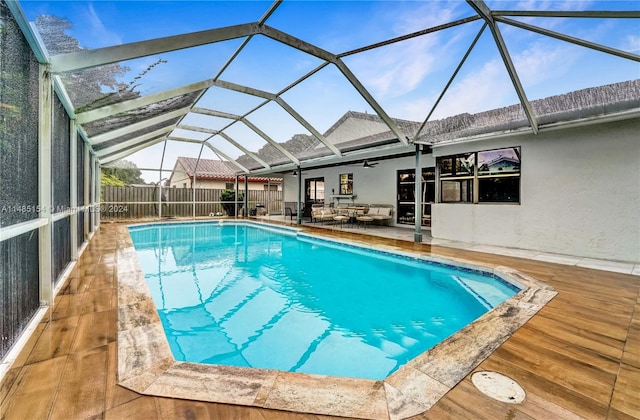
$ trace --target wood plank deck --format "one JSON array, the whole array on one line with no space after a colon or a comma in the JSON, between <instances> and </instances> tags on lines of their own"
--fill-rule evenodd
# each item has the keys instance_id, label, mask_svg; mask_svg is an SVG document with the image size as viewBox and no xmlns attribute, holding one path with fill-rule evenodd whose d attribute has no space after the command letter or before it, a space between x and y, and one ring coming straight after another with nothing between
<instances>
[{"instance_id":1,"label":"wood plank deck","mask_svg":"<svg viewBox=\"0 0 640 420\"><path fill-rule=\"evenodd\" d=\"M514 379L526 390L526 400L520 404L507 404L496 401L479 392L472 383L469 375L428 411L414 419L573 419L640 419L640 277L583 268L363 235L337 230L305 228L321 235L340 237L434 255L457 258L484 264L509 266L549 284L560 294L475 369L497 371ZM116 238L114 225L105 223L91 241L60 291L55 301L0 384L0 419L259 419L327 419L331 417L212 403L143 396L116 385L117 359Z\"/></svg>"}]
</instances>

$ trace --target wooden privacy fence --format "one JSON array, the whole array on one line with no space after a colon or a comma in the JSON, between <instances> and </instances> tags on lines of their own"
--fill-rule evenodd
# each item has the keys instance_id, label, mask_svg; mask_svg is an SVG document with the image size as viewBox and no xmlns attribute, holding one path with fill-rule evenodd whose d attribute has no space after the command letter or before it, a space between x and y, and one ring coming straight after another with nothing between
<instances>
[{"instance_id":1,"label":"wooden privacy fence","mask_svg":"<svg viewBox=\"0 0 640 420\"><path fill-rule=\"evenodd\" d=\"M102 219L124 219L158 217L158 212L160 188L156 186L141 187L133 186L102 186L100 215ZM161 213L163 217L192 217L194 206L194 190L187 188L162 188L162 203ZM221 203L220 197L223 189L203 189L195 188L195 216L208 216L212 214L226 215ZM282 191L248 190L248 207L251 214L258 207L264 206L265 210L271 214L282 214ZM242 201L238 207L242 207Z\"/></svg>"}]
</instances>

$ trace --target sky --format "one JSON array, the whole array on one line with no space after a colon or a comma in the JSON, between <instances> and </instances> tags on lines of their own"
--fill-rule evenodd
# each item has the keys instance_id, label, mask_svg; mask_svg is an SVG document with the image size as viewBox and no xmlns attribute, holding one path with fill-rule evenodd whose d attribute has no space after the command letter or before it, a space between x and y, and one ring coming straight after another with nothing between
<instances>
[{"instance_id":1,"label":"sky","mask_svg":"<svg viewBox=\"0 0 640 420\"><path fill-rule=\"evenodd\" d=\"M67 33L77 39L83 48L91 49L258 21L270 7L271 2L259 1L24 1L20 3L29 21L41 14L50 14L70 20L72 27ZM467 24L345 57L343 61L390 117L423 122L482 26L481 20ZM473 11L465 1L284 1L265 23L270 26L332 53L338 54L473 15ZM501 32L528 98L533 100L584 88L640 78L640 64L540 35L500 23ZM518 103L518 98L489 31L485 30L433 114L431 120L466 113L476 113ZM322 60L263 36L254 36L219 79L274 93L278 93L321 64ZM140 79L139 93L147 95L214 77L240 44L237 39L120 63L132 69L121 81L128 82L158 60L164 60ZM282 98L322 134L349 110L374 113L372 108L335 66L329 65L283 94ZM640 55L640 19L512 18L551 30ZM490 1L486 2L492 9L511 10L638 10L638 1ZM269 103L246 117L277 142L284 142L297 133L310 134L279 106ZM164 149L163 169L171 169L178 155L199 156L200 145L168 141L166 150L163 143L127 158L143 168L158 167ZM199 101L198 106L228 113L243 115L262 103L261 99L214 87ZM225 131L234 138L240 138L254 152L265 144L263 139L241 124L234 124ZM221 129L231 122L226 119L191 114L183 123ZM217 136L210 142L233 159L244 153ZM179 136L202 139L203 135L181 130ZM202 158L217 158L211 150L204 148ZM157 179L158 173L144 173L145 178Z\"/></svg>"}]
</instances>

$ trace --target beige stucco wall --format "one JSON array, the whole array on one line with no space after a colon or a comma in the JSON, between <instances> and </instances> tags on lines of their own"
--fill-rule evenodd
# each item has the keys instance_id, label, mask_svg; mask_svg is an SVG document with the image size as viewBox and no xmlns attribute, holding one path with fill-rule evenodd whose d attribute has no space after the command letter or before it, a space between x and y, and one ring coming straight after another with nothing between
<instances>
[{"instance_id":1,"label":"beige stucco wall","mask_svg":"<svg viewBox=\"0 0 640 420\"><path fill-rule=\"evenodd\" d=\"M640 263L640 134L640 119L635 119L541 132L537 135L525 134L497 139L472 142L434 148L433 155L422 156L422 167L435 166L435 157L504 147L521 146L521 204L435 204L432 209L432 223L431 234L435 238L532 250L584 257ZM383 161L373 169L354 166L303 171L303 178L325 177L327 202L331 201L331 189L338 191L340 173L353 172L355 202L366 203L396 204L396 170L416 167L414 156ZM298 177L284 176L284 201L294 203L297 199Z\"/></svg>"},{"instance_id":2,"label":"beige stucco wall","mask_svg":"<svg viewBox=\"0 0 640 420\"><path fill-rule=\"evenodd\" d=\"M312 170L303 170L302 188L304 189L304 179L324 177L325 185L325 201L327 205L332 202L352 203L346 199L338 199L331 196L339 194L339 174L344 173L353 173L353 193L358 196L352 200L356 203L369 204L388 204L394 206L394 217L397 203L396 196L396 179L398 170L411 169L415 168L415 156L379 161L375 168L363 168L361 164ZM297 202L297 188L298 178L290 175L284 175L284 202ZM421 167L431 167L435 165L435 161L432 155L421 155ZM413 145L401 151L412 153ZM304 202L304 191L301 198Z\"/></svg>"},{"instance_id":3,"label":"beige stucco wall","mask_svg":"<svg viewBox=\"0 0 640 420\"><path fill-rule=\"evenodd\" d=\"M640 263L640 135L640 119L618 122L524 135L486 142L471 143L434 149L434 154L438 156L510 146L521 146L522 155L521 178L521 204L436 204L433 209L433 221L432 235L437 238L542 251L578 256Z\"/></svg>"}]
</instances>

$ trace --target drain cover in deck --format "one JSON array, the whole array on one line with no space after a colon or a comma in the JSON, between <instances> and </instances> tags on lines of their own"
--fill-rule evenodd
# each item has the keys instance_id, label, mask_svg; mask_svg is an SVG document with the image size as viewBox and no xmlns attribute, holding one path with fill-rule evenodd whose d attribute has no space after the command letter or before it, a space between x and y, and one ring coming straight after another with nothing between
<instances>
[{"instance_id":1,"label":"drain cover in deck","mask_svg":"<svg viewBox=\"0 0 640 420\"><path fill-rule=\"evenodd\" d=\"M519 384L510 378L499 373L487 371L481 371L473 374L471 380L478 390L490 397L499 401L507 403L521 403L525 398L525 392Z\"/></svg>"}]
</instances>

